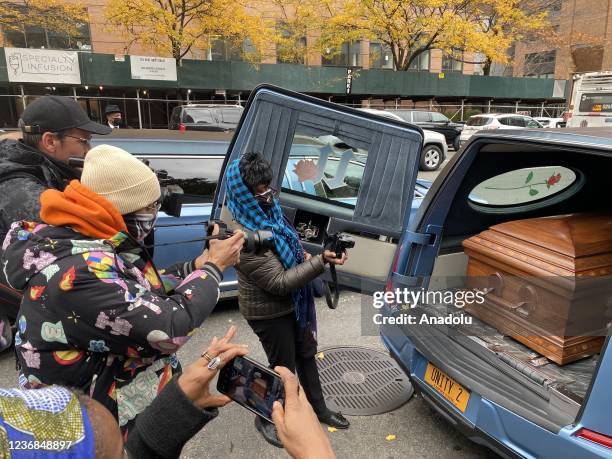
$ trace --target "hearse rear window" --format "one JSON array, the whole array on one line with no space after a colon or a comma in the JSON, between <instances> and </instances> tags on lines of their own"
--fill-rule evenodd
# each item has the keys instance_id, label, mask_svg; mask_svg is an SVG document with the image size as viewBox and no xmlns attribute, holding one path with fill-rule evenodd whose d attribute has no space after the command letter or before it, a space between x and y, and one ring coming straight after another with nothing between
<instances>
[{"instance_id":1,"label":"hearse rear window","mask_svg":"<svg viewBox=\"0 0 612 459\"><path fill-rule=\"evenodd\" d=\"M223 161L222 158L180 158L167 157L163 158L147 156L150 167L156 170L165 170L170 178L174 179L176 184L184 194L184 203L208 203L212 202L215 190Z\"/></svg>"},{"instance_id":2,"label":"hearse rear window","mask_svg":"<svg viewBox=\"0 0 612 459\"><path fill-rule=\"evenodd\" d=\"M491 208L499 207L508 208L541 201L543 205L549 205L548 199L564 191L577 191L577 187L569 188L577 182L578 174L569 168L558 166L537 167L518 169L495 176L482 182L472 189L469 195L469 201L474 204Z\"/></svg>"}]
</instances>

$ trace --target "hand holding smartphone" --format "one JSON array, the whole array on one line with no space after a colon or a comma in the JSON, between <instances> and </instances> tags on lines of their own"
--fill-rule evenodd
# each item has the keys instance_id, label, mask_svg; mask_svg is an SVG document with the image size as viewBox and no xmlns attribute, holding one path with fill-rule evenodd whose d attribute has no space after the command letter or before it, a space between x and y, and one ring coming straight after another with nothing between
<instances>
[{"instance_id":1,"label":"hand holding smartphone","mask_svg":"<svg viewBox=\"0 0 612 459\"><path fill-rule=\"evenodd\" d=\"M238 356L224 366L220 371L217 383L217 390L251 411L272 423L272 408L275 400L284 405L284 389L283 382L278 374L260 363L246 357Z\"/></svg>"}]
</instances>

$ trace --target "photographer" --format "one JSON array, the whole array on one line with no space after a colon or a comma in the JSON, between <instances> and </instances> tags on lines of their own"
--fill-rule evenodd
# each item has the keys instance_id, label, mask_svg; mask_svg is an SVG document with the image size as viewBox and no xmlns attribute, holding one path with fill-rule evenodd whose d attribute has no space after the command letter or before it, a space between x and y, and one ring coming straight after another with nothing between
<instances>
[{"instance_id":1,"label":"photographer","mask_svg":"<svg viewBox=\"0 0 612 459\"><path fill-rule=\"evenodd\" d=\"M268 250L263 253L242 253L240 263L237 267L239 286L239 309L262 343L271 367L283 366L297 372L307 397L321 422L337 428L349 428L349 422L341 414L330 411L325 404L315 358L317 347L315 305L310 282L325 271L325 263L342 264L346 261L346 254L339 260L332 251L325 251L323 255L311 256L304 251L297 234L291 225L284 217L274 190L269 187L272 180L272 171L269 163L258 153L248 153L228 166L226 186L226 203L235 221L234 225L251 231L272 230L274 250ZM259 418L255 419L256 427L270 444L281 447L274 425Z\"/></svg>"},{"instance_id":2,"label":"photographer","mask_svg":"<svg viewBox=\"0 0 612 459\"><path fill-rule=\"evenodd\" d=\"M125 445L117 422L107 410L97 402L82 394L60 386L29 390L0 389L0 405L9 405L13 408L5 412L0 411L0 426L6 433L6 441L30 444L44 432L46 438L63 439L55 442L60 451L49 451L49 457L91 457L109 459L169 459L178 458L186 442L218 415L218 409L232 401L227 396L210 394L210 386L218 372L235 357L247 354L247 346L231 343L236 331L235 327L231 327L223 338L213 340L205 352L211 356L219 356L221 361L215 369L208 368L208 362L203 356L186 367L184 371L169 382L150 405L139 416ZM276 367L285 387L285 405L275 403L273 415L285 448L291 457L298 459L331 459L335 457L328 437L321 427L294 375L287 368ZM38 449L36 455L46 457L45 451Z\"/></svg>"},{"instance_id":3,"label":"photographer","mask_svg":"<svg viewBox=\"0 0 612 459\"><path fill-rule=\"evenodd\" d=\"M90 148L89 142L93 134L107 134L111 132L110 128L91 121L78 103L71 97L43 96L33 102L26 107L19 121L21 139L3 138L0 142L0 241L4 238L12 222L19 220L38 220L40 208L40 194L47 189L63 190L70 180L78 179L80 172L68 165L68 158L73 157L83 158ZM14 322L19 305L19 295L5 285L2 269L0 272L0 321L5 332L10 332L9 322L4 316ZM10 345L11 339L5 341ZM1 342L0 349L4 349Z\"/></svg>"},{"instance_id":4,"label":"photographer","mask_svg":"<svg viewBox=\"0 0 612 459\"><path fill-rule=\"evenodd\" d=\"M89 151L85 159L81 181L73 180L64 191L48 190L41 195L41 217L44 224L24 221L13 223L3 245L2 263L10 286L24 292L17 323L16 352L21 369L20 380L25 387L54 384L82 389L112 412L126 437L138 414L144 410L181 367L174 354L209 315L218 300L222 270L237 263L243 243L243 232L237 232L230 239L210 241L210 249L194 260L158 272L141 243L154 226L160 205L161 190L155 173L135 157L116 147L101 145Z\"/></svg>"}]
</instances>

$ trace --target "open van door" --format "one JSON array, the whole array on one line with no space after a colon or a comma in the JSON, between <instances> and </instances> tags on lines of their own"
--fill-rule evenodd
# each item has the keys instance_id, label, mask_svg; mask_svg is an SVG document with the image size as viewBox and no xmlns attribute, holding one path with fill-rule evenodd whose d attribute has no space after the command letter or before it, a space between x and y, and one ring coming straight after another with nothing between
<instances>
[{"instance_id":1,"label":"open van door","mask_svg":"<svg viewBox=\"0 0 612 459\"><path fill-rule=\"evenodd\" d=\"M253 90L226 156L219 180L212 211L213 218L229 221L232 217L225 205L225 172L228 164L248 152L258 152L271 162L274 173L272 187L280 190L280 202L286 216L296 227L306 251L314 254L321 253L327 236L338 232L349 233L356 242L345 265L338 268L338 284L367 292L383 288L392 264L399 239L408 222L424 134L419 128L272 86L262 85Z\"/></svg>"}]
</instances>

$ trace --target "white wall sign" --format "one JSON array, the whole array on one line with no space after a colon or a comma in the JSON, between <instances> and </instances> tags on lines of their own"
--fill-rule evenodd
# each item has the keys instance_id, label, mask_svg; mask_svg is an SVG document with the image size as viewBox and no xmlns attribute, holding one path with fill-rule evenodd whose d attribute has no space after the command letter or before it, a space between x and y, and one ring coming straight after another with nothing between
<instances>
[{"instance_id":1,"label":"white wall sign","mask_svg":"<svg viewBox=\"0 0 612 459\"><path fill-rule=\"evenodd\" d=\"M169 81L177 81L176 60L173 58L169 58L142 56L130 56L131 74L132 79L160 80Z\"/></svg>"},{"instance_id":2,"label":"white wall sign","mask_svg":"<svg viewBox=\"0 0 612 459\"><path fill-rule=\"evenodd\" d=\"M81 82L78 57L78 53L74 51L62 51L39 49L4 48L7 66L8 78L10 82L22 82L64 84L80 84Z\"/></svg>"}]
</instances>

